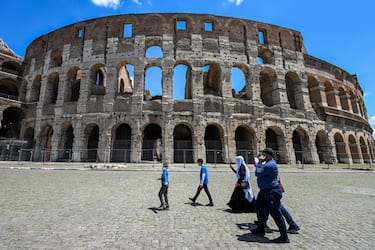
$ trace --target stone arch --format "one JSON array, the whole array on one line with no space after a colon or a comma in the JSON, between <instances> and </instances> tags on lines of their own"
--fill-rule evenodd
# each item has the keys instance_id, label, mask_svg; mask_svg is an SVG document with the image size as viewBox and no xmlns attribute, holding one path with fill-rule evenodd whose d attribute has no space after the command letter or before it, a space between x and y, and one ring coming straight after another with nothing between
<instances>
[{"instance_id":1,"label":"stone arch","mask_svg":"<svg viewBox=\"0 0 375 250\"><path fill-rule=\"evenodd\" d=\"M226 29L227 27L228 32L228 36L230 41L233 42L244 42L246 38L246 25L243 21L236 19L229 19L227 23L224 25ZM237 51L243 53L244 53L245 49L243 45L243 49L241 51Z\"/></svg>"},{"instance_id":2,"label":"stone arch","mask_svg":"<svg viewBox=\"0 0 375 250\"><path fill-rule=\"evenodd\" d=\"M240 64L234 64L231 70L231 81L232 93L232 97L239 99L249 100L250 98L248 88L249 90L249 84L250 74L248 69L246 65Z\"/></svg>"},{"instance_id":3,"label":"stone arch","mask_svg":"<svg viewBox=\"0 0 375 250\"><path fill-rule=\"evenodd\" d=\"M351 92L350 90L349 95L350 100L353 113L358 114L359 114L358 105L358 99L354 94L352 90Z\"/></svg>"},{"instance_id":4,"label":"stone arch","mask_svg":"<svg viewBox=\"0 0 375 250\"><path fill-rule=\"evenodd\" d=\"M125 123L122 123L112 128L113 142L111 154L111 161L116 162L129 162L132 160L130 159L131 153L131 142L132 130L129 124Z\"/></svg>"},{"instance_id":5,"label":"stone arch","mask_svg":"<svg viewBox=\"0 0 375 250\"><path fill-rule=\"evenodd\" d=\"M144 127L143 132L142 152L142 156L141 159L144 160L151 161L155 159L159 160L158 161L162 160L162 151L161 153L162 145L162 130L159 124L151 123Z\"/></svg>"},{"instance_id":6,"label":"stone arch","mask_svg":"<svg viewBox=\"0 0 375 250\"><path fill-rule=\"evenodd\" d=\"M291 108L294 109L304 109L304 105L301 86L302 84L300 79L298 75L294 72L288 72L285 77L285 81L286 87L287 97Z\"/></svg>"},{"instance_id":7,"label":"stone arch","mask_svg":"<svg viewBox=\"0 0 375 250\"><path fill-rule=\"evenodd\" d=\"M72 159L72 152L74 140L74 132L73 128L72 123L67 121L62 124L61 129L61 137L59 138L58 155L58 160L69 161Z\"/></svg>"},{"instance_id":8,"label":"stone arch","mask_svg":"<svg viewBox=\"0 0 375 250\"><path fill-rule=\"evenodd\" d=\"M148 47L147 48L145 52L145 57L148 58L157 58L162 59L163 57L163 50L161 46L162 45L152 45Z\"/></svg>"},{"instance_id":9,"label":"stone arch","mask_svg":"<svg viewBox=\"0 0 375 250\"><path fill-rule=\"evenodd\" d=\"M48 77L47 81L46 90L44 98L45 98L45 103L43 104L55 104L57 100L58 93L58 89L60 78L58 73L56 72L52 72Z\"/></svg>"},{"instance_id":10,"label":"stone arch","mask_svg":"<svg viewBox=\"0 0 375 250\"><path fill-rule=\"evenodd\" d=\"M176 125L173 132L174 146L174 162L177 163L192 163L194 162L193 153L193 130L191 126L187 124L183 123L179 123L181 124Z\"/></svg>"},{"instance_id":11,"label":"stone arch","mask_svg":"<svg viewBox=\"0 0 375 250\"><path fill-rule=\"evenodd\" d=\"M32 151L35 145L35 143L34 136L35 132L33 127L29 127L25 130L23 138L26 142L26 144L24 144L23 149L21 152L21 160L26 161L34 160L32 158Z\"/></svg>"},{"instance_id":12,"label":"stone arch","mask_svg":"<svg viewBox=\"0 0 375 250\"><path fill-rule=\"evenodd\" d=\"M271 50L263 46L258 46L258 57L261 58L262 63L267 64L274 64L274 52Z\"/></svg>"},{"instance_id":13,"label":"stone arch","mask_svg":"<svg viewBox=\"0 0 375 250\"><path fill-rule=\"evenodd\" d=\"M105 64L99 63L91 67L90 73L90 77L91 95L105 95L106 79L107 75L106 70L107 72Z\"/></svg>"},{"instance_id":14,"label":"stone arch","mask_svg":"<svg viewBox=\"0 0 375 250\"><path fill-rule=\"evenodd\" d=\"M21 75L22 73L22 68L20 64L14 61L6 61L2 63L1 68L2 71L16 75Z\"/></svg>"},{"instance_id":15,"label":"stone arch","mask_svg":"<svg viewBox=\"0 0 375 250\"><path fill-rule=\"evenodd\" d=\"M341 163L348 163L349 161L349 159L345 148L346 144L343 137L341 133L337 132L334 135L335 144L336 148L336 157L338 162Z\"/></svg>"},{"instance_id":16,"label":"stone arch","mask_svg":"<svg viewBox=\"0 0 375 250\"><path fill-rule=\"evenodd\" d=\"M361 163L360 158L361 160L361 158L360 154L358 150L358 145L355 136L353 134L349 134L348 137L348 142L351 155L351 156L353 163Z\"/></svg>"},{"instance_id":17,"label":"stone arch","mask_svg":"<svg viewBox=\"0 0 375 250\"><path fill-rule=\"evenodd\" d=\"M272 69L268 68L269 69L264 69L260 74L260 91L261 99L264 105L270 107L275 105L279 103L278 90L277 92L278 87L277 78L276 72Z\"/></svg>"},{"instance_id":18,"label":"stone arch","mask_svg":"<svg viewBox=\"0 0 375 250\"><path fill-rule=\"evenodd\" d=\"M51 68L55 67L59 67L61 66L63 62L62 58L62 54L61 50L55 50L51 52L50 61L50 66Z\"/></svg>"},{"instance_id":19,"label":"stone arch","mask_svg":"<svg viewBox=\"0 0 375 250\"><path fill-rule=\"evenodd\" d=\"M325 92L328 106L337 108L336 96L336 93L334 88L330 81L325 81L324 84Z\"/></svg>"},{"instance_id":20,"label":"stone arch","mask_svg":"<svg viewBox=\"0 0 375 250\"><path fill-rule=\"evenodd\" d=\"M117 68L118 72L118 93L123 94L131 94L133 93L134 85L134 67L131 63L123 62L119 64Z\"/></svg>"},{"instance_id":21,"label":"stone arch","mask_svg":"<svg viewBox=\"0 0 375 250\"><path fill-rule=\"evenodd\" d=\"M360 135L359 139L360 147L362 156L364 163L371 163L371 159L368 149L368 144L367 146L365 140L362 135L361 137Z\"/></svg>"},{"instance_id":22,"label":"stone arch","mask_svg":"<svg viewBox=\"0 0 375 250\"><path fill-rule=\"evenodd\" d=\"M19 92L16 80L9 78L2 78L4 79L0 79L0 96L3 97L16 100L18 99Z\"/></svg>"},{"instance_id":23,"label":"stone arch","mask_svg":"<svg viewBox=\"0 0 375 250\"><path fill-rule=\"evenodd\" d=\"M0 137L19 139L20 137L20 133L22 121L25 117L25 113L24 112L21 108L15 107L8 107L2 112L2 116L0 133Z\"/></svg>"},{"instance_id":24,"label":"stone arch","mask_svg":"<svg viewBox=\"0 0 375 250\"><path fill-rule=\"evenodd\" d=\"M78 101L80 94L81 75L81 71L79 67L72 67L68 70L67 79L64 96L64 100L68 102L74 102Z\"/></svg>"},{"instance_id":25,"label":"stone arch","mask_svg":"<svg viewBox=\"0 0 375 250\"><path fill-rule=\"evenodd\" d=\"M40 160L44 161L42 162L50 161L51 156L52 144L53 129L51 125L50 124L46 124L42 129L40 133L40 143L41 155L39 159Z\"/></svg>"},{"instance_id":26,"label":"stone arch","mask_svg":"<svg viewBox=\"0 0 375 250\"><path fill-rule=\"evenodd\" d=\"M145 67L144 96L144 100L149 100L162 99L163 91L162 93L163 83L163 75L161 66L152 64L150 64Z\"/></svg>"},{"instance_id":27,"label":"stone arch","mask_svg":"<svg viewBox=\"0 0 375 250\"><path fill-rule=\"evenodd\" d=\"M83 152L83 159L86 161L92 162L96 162L99 160L98 157L98 150L99 142L100 138L99 135L100 130L98 125L94 123L91 123L87 125L85 129L84 134L85 139L84 139L86 147L86 151Z\"/></svg>"},{"instance_id":28,"label":"stone arch","mask_svg":"<svg viewBox=\"0 0 375 250\"><path fill-rule=\"evenodd\" d=\"M315 109L314 104L317 105L321 104L322 100L321 99L319 84L318 80L314 77L312 76L308 76L308 83L309 97L310 101Z\"/></svg>"},{"instance_id":29,"label":"stone arch","mask_svg":"<svg viewBox=\"0 0 375 250\"><path fill-rule=\"evenodd\" d=\"M192 99L192 81L191 77L192 73L192 69L191 65L187 62L183 61L180 61L175 64L173 71L173 95L172 95L174 100L191 99Z\"/></svg>"},{"instance_id":30,"label":"stone arch","mask_svg":"<svg viewBox=\"0 0 375 250\"><path fill-rule=\"evenodd\" d=\"M204 94L207 95L222 96L221 81L221 69L219 64L215 62L210 62L203 67L203 86Z\"/></svg>"},{"instance_id":31,"label":"stone arch","mask_svg":"<svg viewBox=\"0 0 375 250\"><path fill-rule=\"evenodd\" d=\"M256 153L256 147L255 134L254 130L244 125L241 125L236 128L235 132L236 154L237 155L242 155L248 164L249 163L253 163L254 161L254 157Z\"/></svg>"},{"instance_id":32,"label":"stone arch","mask_svg":"<svg viewBox=\"0 0 375 250\"><path fill-rule=\"evenodd\" d=\"M223 161L223 152L222 147L223 133L222 129L219 125L215 124L209 124L205 129L205 136L204 136L206 152L206 162L209 163L222 163Z\"/></svg>"},{"instance_id":33,"label":"stone arch","mask_svg":"<svg viewBox=\"0 0 375 250\"><path fill-rule=\"evenodd\" d=\"M29 100L31 102L37 102L39 101L40 95L41 83L42 79L41 75L36 75L32 83L30 95Z\"/></svg>"},{"instance_id":34,"label":"stone arch","mask_svg":"<svg viewBox=\"0 0 375 250\"><path fill-rule=\"evenodd\" d=\"M332 147L330 144L328 137L327 132L323 130L319 130L316 136L315 140L315 144L317 151L317 152L319 159L319 163L325 163L332 164L334 159L334 157L332 154Z\"/></svg>"},{"instance_id":35,"label":"stone arch","mask_svg":"<svg viewBox=\"0 0 375 250\"><path fill-rule=\"evenodd\" d=\"M346 90L345 92L344 88L341 87L338 89L339 93L340 101L342 109L348 111L349 111L349 107L347 95Z\"/></svg>"},{"instance_id":36,"label":"stone arch","mask_svg":"<svg viewBox=\"0 0 375 250\"><path fill-rule=\"evenodd\" d=\"M296 164L297 162L304 163L312 163L312 153L309 144L309 137L305 130L301 127L299 126L293 131L292 135L293 149L294 149Z\"/></svg>"},{"instance_id":37,"label":"stone arch","mask_svg":"<svg viewBox=\"0 0 375 250\"><path fill-rule=\"evenodd\" d=\"M284 134L281 128L274 126L270 126L272 127L267 128L265 133L266 135L266 147L271 148L275 151L275 156L274 154L275 160L279 163L287 163L288 159L287 154L288 152L284 149L286 149L286 143Z\"/></svg>"}]
</instances>

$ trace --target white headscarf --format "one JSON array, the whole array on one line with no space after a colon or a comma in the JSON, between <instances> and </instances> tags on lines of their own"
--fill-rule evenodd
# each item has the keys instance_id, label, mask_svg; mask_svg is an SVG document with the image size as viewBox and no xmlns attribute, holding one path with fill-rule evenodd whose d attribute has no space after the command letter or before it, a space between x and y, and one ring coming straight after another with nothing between
<instances>
[{"instance_id":1,"label":"white headscarf","mask_svg":"<svg viewBox=\"0 0 375 250\"><path fill-rule=\"evenodd\" d=\"M244 189L245 196L247 200L251 202L254 198L254 197L251 186L250 179L250 173L249 169L246 164L244 160L243 156L237 156L236 159L236 163L237 167L236 174L237 179L239 179L240 178L239 173L239 171L242 164L245 168L245 172L244 181L250 182L249 183L249 187L248 189Z\"/></svg>"}]
</instances>

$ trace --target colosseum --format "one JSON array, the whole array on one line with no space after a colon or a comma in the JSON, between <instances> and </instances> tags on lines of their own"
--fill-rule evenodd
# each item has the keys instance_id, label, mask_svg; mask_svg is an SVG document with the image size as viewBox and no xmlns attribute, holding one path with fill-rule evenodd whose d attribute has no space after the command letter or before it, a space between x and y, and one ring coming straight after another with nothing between
<instances>
[{"instance_id":1,"label":"colosseum","mask_svg":"<svg viewBox=\"0 0 375 250\"><path fill-rule=\"evenodd\" d=\"M0 147L2 160L45 161L143 162L165 160L176 163L190 163L201 157L209 163L229 163L238 155L243 155L251 163L255 154L265 147L273 147L278 163L293 164L302 162L307 164L332 163L359 164L372 163L374 159L374 143L361 88L356 77L343 69L308 54L300 32L270 24L237 18L198 14L157 14L153 13L110 16L75 23L41 36L29 44L24 59L15 55L7 45L1 42L0 65L1 136Z\"/></svg>"}]
</instances>

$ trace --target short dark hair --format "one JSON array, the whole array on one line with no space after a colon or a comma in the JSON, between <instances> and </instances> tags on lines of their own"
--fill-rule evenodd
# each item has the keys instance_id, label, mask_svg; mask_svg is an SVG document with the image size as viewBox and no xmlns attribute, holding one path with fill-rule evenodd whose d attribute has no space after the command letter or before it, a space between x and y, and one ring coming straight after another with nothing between
<instances>
[{"instance_id":1,"label":"short dark hair","mask_svg":"<svg viewBox=\"0 0 375 250\"><path fill-rule=\"evenodd\" d=\"M273 149L271 148L266 148L261 152L267 154L271 156L273 156Z\"/></svg>"},{"instance_id":2,"label":"short dark hair","mask_svg":"<svg viewBox=\"0 0 375 250\"><path fill-rule=\"evenodd\" d=\"M203 163L203 159L201 158L200 157L197 161L197 163Z\"/></svg>"}]
</instances>

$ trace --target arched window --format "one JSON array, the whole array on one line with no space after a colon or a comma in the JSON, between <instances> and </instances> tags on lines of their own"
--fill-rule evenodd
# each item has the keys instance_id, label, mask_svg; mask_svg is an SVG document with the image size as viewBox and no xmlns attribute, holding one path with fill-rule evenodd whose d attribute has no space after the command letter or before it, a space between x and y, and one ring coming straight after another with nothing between
<instances>
[{"instance_id":1,"label":"arched window","mask_svg":"<svg viewBox=\"0 0 375 250\"><path fill-rule=\"evenodd\" d=\"M161 99L162 97L162 71L160 67L156 66L152 66L148 68L147 68L145 72L145 80L144 95L144 99L147 100Z\"/></svg>"},{"instance_id":2,"label":"arched window","mask_svg":"<svg viewBox=\"0 0 375 250\"><path fill-rule=\"evenodd\" d=\"M234 97L240 99L248 99L246 84L246 76L244 72L241 68L236 66L237 67L232 67L231 72L231 81L232 93L232 97Z\"/></svg>"},{"instance_id":3,"label":"arched window","mask_svg":"<svg viewBox=\"0 0 375 250\"><path fill-rule=\"evenodd\" d=\"M176 100L192 99L191 80L191 68L188 66L184 64L179 64L174 67L173 76L173 99Z\"/></svg>"},{"instance_id":4,"label":"arched window","mask_svg":"<svg viewBox=\"0 0 375 250\"><path fill-rule=\"evenodd\" d=\"M156 46L152 46L147 49L145 55L146 58L163 58L163 52L161 47L154 45Z\"/></svg>"}]
</instances>

